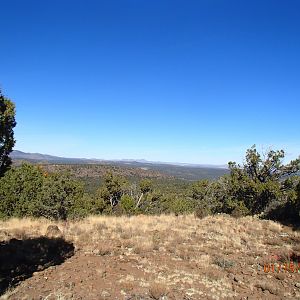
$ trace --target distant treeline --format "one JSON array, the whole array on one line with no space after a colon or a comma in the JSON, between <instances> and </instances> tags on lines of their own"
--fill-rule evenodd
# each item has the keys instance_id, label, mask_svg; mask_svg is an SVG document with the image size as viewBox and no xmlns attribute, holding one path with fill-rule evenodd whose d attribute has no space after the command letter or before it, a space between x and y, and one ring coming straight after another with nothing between
<instances>
[{"instance_id":1,"label":"distant treeline","mask_svg":"<svg viewBox=\"0 0 300 300\"><path fill-rule=\"evenodd\" d=\"M96 178L103 177L106 173L110 171L118 175L124 176L127 178L133 177L142 178L155 178L159 179L170 178L175 178L183 180L193 181L203 179L218 179L219 177L229 173L228 168L200 166L178 165L155 163L149 163L133 162L127 163L123 162L89 163L76 163L72 162L68 163L64 160L60 162L43 161L26 159L15 159L13 156L13 165L20 165L25 162L27 162L40 165L52 172L69 170L72 175L81 178L89 177L90 178Z\"/></svg>"},{"instance_id":2,"label":"distant treeline","mask_svg":"<svg viewBox=\"0 0 300 300\"><path fill-rule=\"evenodd\" d=\"M254 146L247 150L244 164L240 166L233 162L229 162L229 173L216 180L205 179L194 182L182 181L171 178L148 178L124 176L110 170L92 182L93 188L89 186L89 179L83 176L84 180L79 179L73 172L66 172L62 169L58 170L54 168L25 163L20 166L10 168L0 179L0 218L19 217L43 217L54 219L81 218L91 214L109 214L120 215L173 213L178 214L188 214L193 213L200 218L210 214L227 213L237 217L256 214L262 217L280 220L296 224L300 219L300 177L296 175L300 168L300 160L296 159L285 165L281 162L284 157L284 151L270 151L261 156Z\"/></svg>"}]
</instances>

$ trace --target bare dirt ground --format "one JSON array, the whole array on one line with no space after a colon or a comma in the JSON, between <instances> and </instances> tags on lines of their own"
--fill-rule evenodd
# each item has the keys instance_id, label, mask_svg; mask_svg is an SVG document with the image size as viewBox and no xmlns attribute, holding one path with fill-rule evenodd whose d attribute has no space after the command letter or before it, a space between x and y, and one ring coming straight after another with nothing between
<instances>
[{"instance_id":1,"label":"bare dirt ground","mask_svg":"<svg viewBox=\"0 0 300 300\"><path fill-rule=\"evenodd\" d=\"M161 216L112 217L91 217L82 221L67 223L51 223L45 220L19 220L15 219L0 223L0 287L1 299L121 299L166 299L189 300L193 299L300 299L300 273L297 269L300 256L300 232L271 221L264 221L249 217L236 219L226 215L207 217L201 220L191 216ZM54 227L47 229L50 224L58 225L60 232Z\"/></svg>"}]
</instances>

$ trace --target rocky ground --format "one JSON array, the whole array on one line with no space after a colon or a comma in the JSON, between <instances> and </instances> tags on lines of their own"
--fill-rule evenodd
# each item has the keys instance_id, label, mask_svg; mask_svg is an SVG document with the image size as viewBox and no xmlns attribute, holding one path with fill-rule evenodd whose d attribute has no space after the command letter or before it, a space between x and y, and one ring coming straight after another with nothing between
<instances>
[{"instance_id":1,"label":"rocky ground","mask_svg":"<svg viewBox=\"0 0 300 300\"><path fill-rule=\"evenodd\" d=\"M19 220L15 219L0 223L0 287L1 299L145 299L300 299L300 273L297 269L300 258L300 232L273 222L260 220L250 217L236 219L226 215L218 215L200 220L192 216L91 217L80 222L62 223L54 223L49 228L50 222L45 220Z\"/></svg>"}]
</instances>

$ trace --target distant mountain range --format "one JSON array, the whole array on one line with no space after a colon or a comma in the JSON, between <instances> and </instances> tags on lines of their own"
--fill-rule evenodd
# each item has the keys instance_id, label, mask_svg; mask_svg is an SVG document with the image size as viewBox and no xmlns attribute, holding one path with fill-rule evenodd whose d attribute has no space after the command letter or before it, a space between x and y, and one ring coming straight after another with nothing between
<instances>
[{"instance_id":1,"label":"distant mountain range","mask_svg":"<svg viewBox=\"0 0 300 300\"><path fill-rule=\"evenodd\" d=\"M111 162L126 164L134 164L138 163L143 164L166 165L183 166L188 167L217 168L226 169L227 165L198 164L184 163L170 162L150 161L143 159L116 159L112 160L98 159L93 158L89 159L85 158L68 158L37 153L28 153L17 150L13 150L10 156L14 160L18 160L35 161L49 163L81 163L86 164L109 163L113 163Z\"/></svg>"},{"instance_id":2,"label":"distant mountain range","mask_svg":"<svg viewBox=\"0 0 300 300\"><path fill-rule=\"evenodd\" d=\"M21 160L33 162L50 163L63 163L61 164L70 163L81 163L85 164L92 163L99 163L100 159L99 161L89 159L79 158L68 158L49 155L45 154L35 153L28 153L17 150L13 150L10 156L13 160Z\"/></svg>"},{"instance_id":3,"label":"distant mountain range","mask_svg":"<svg viewBox=\"0 0 300 300\"><path fill-rule=\"evenodd\" d=\"M144 170L155 171L163 173L167 175L186 180L197 180L205 178L210 179L215 179L229 172L226 165L193 164L183 163L160 162L148 161L144 159L129 159L109 160L97 159L75 158L68 158L36 153L26 153L15 149L10 155L14 163L18 164L23 161L27 161L32 163L49 164L92 164L96 165L96 164L116 166L126 168L136 168Z\"/></svg>"}]
</instances>

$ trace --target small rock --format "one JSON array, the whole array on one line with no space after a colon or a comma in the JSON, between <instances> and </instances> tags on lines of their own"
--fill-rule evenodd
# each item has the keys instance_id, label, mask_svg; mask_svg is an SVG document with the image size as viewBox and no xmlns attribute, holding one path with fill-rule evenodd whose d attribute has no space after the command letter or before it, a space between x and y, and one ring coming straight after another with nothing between
<instances>
[{"instance_id":1,"label":"small rock","mask_svg":"<svg viewBox=\"0 0 300 300\"><path fill-rule=\"evenodd\" d=\"M47 228L46 232L46 236L49 238L62 238L63 235L61 231L58 227L57 225L49 225Z\"/></svg>"},{"instance_id":2,"label":"small rock","mask_svg":"<svg viewBox=\"0 0 300 300\"><path fill-rule=\"evenodd\" d=\"M288 237L290 235L287 233L282 233L278 235L281 237Z\"/></svg>"},{"instance_id":3,"label":"small rock","mask_svg":"<svg viewBox=\"0 0 300 300\"><path fill-rule=\"evenodd\" d=\"M298 281L296 284L295 282L295 287L300 288L300 283Z\"/></svg>"},{"instance_id":4,"label":"small rock","mask_svg":"<svg viewBox=\"0 0 300 300\"><path fill-rule=\"evenodd\" d=\"M242 277L237 275L234 276L234 281L237 282L241 283L242 281Z\"/></svg>"},{"instance_id":5,"label":"small rock","mask_svg":"<svg viewBox=\"0 0 300 300\"><path fill-rule=\"evenodd\" d=\"M98 255L100 254L100 250L98 249L96 249L92 251L93 254Z\"/></svg>"},{"instance_id":6,"label":"small rock","mask_svg":"<svg viewBox=\"0 0 300 300\"><path fill-rule=\"evenodd\" d=\"M105 298L107 298L111 296L111 294L110 293L106 291L102 291L101 296Z\"/></svg>"},{"instance_id":7,"label":"small rock","mask_svg":"<svg viewBox=\"0 0 300 300\"><path fill-rule=\"evenodd\" d=\"M44 266L40 265L37 267L38 272L39 271L40 271L44 269Z\"/></svg>"}]
</instances>

